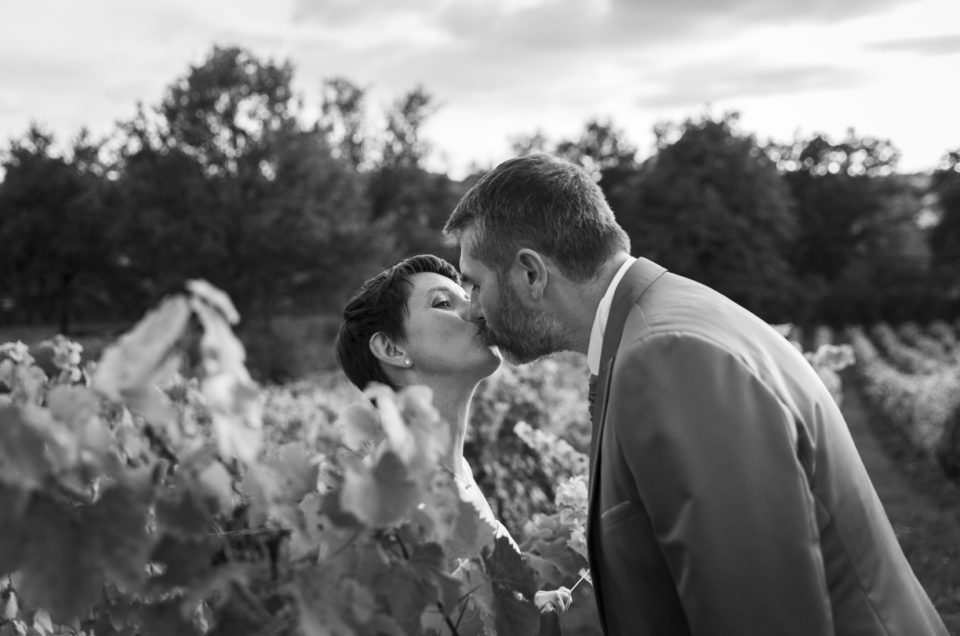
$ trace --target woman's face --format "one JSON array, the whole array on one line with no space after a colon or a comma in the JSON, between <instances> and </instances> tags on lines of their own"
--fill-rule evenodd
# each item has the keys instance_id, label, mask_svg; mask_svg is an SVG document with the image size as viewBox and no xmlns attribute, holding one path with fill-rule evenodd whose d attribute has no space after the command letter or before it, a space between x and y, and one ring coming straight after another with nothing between
<instances>
[{"instance_id":1,"label":"woman's face","mask_svg":"<svg viewBox=\"0 0 960 636\"><path fill-rule=\"evenodd\" d=\"M404 344L415 369L423 375L462 375L467 379L475 382L488 376L498 368L501 362L500 354L495 347L488 346L481 337L477 324L470 320L470 299L461 286L447 277L433 273L421 273L411 276L412 289L407 301L407 315L404 322L405 334Z\"/></svg>"}]
</instances>

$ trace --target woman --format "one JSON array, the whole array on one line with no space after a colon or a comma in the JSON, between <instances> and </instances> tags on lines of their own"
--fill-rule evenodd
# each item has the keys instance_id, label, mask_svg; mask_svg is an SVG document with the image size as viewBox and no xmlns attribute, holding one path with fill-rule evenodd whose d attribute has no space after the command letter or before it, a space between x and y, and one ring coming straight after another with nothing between
<instances>
[{"instance_id":1,"label":"woman","mask_svg":"<svg viewBox=\"0 0 960 636\"><path fill-rule=\"evenodd\" d=\"M350 380L362 390L369 382L380 382L397 390L405 386L424 385L432 390L435 408L451 428L451 445L440 466L454 477L462 498L476 506L481 517L492 525L496 536L505 536L516 546L505 527L496 518L478 486L463 453L470 402L479 382L494 372L502 362L498 351L484 342L477 325L468 319L470 300L460 284L459 274L450 263L431 255L419 255L404 260L365 282L347 304L335 345L337 360ZM562 587L557 590L536 592L534 601L539 610L565 612L572 600L569 589Z\"/></svg>"}]
</instances>

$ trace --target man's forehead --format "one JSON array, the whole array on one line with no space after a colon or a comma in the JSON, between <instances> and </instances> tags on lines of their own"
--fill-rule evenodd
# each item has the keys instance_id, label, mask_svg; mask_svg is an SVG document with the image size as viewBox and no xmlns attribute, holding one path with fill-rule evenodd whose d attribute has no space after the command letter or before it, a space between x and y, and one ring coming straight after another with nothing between
<instances>
[{"instance_id":1,"label":"man's forehead","mask_svg":"<svg viewBox=\"0 0 960 636\"><path fill-rule=\"evenodd\" d=\"M466 247L461 244L460 264L461 276L466 281L475 281L482 275L483 269L483 264L471 257Z\"/></svg>"}]
</instances>

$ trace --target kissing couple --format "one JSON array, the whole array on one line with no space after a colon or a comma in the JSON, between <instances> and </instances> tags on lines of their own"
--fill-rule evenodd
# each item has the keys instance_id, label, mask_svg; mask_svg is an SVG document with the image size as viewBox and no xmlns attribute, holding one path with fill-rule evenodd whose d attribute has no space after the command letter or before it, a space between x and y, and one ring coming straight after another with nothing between
<instances>
[{"instance_id":1,"label":"kissing couple","mask_svg":"<svg viewBox=\"0 0 960 636\"><path fill-rule=\"evenodd\" d=\"M363 390L370 381L393 386L428 385L453 441L442 463L456 478L462 498L473 502L498 535L510 536L493 514L462 453L470 405L476 386L499 367L502 354L510 364L524 364L562 350L584 353L589 367L592 421L587 542L594 594L604 633L627 636L922 636L947 635L947 630L905 558L836 403L804 355L762 319L711 288L670 272L647 258L631 256L630 239L617 222L598 185L578 166L546 154L511 158L483 176L456 205L443 230L460 245L459 270L436 256L422 255L406 259L364 283L346 306L336 345L337 358L349 379ZM563 589L538 592L535 602L543 610L566 611L571 593Z\"/></svg>"}]
</instances>

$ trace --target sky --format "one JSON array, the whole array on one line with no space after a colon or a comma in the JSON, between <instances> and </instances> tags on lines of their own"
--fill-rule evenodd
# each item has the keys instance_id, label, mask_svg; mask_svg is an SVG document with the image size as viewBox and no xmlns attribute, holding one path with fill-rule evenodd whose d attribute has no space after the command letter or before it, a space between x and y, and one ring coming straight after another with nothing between
<instances>
[{"instance_id":1,"label":"sky","mask_svg":"<svg viewBox=\"0 0 960 636\"><path fill-rule=\"evenodd\" d=\"M488 168L511 155L511 140L540 131L551 140L576 138L590 118L609 119L639 151L640 159L652 153L654 125L733 110L741 112L740 129L765 140L787 141L819 132L839 141L852 126L858 134L890 139L901 152L900 172L931 171L948 150L960 148L960 0L255 0L0 0L0 149L24 134L32 121L40 123L64 143L84 128L104 136L135 114L137 104L158 105L167 87L208 56L214 45L245 47L262 59L291 62L295 69L295 87L309 109L316 109L322 80L340 75L367 89L369 107L381 111L418 85L433 96L438 107L423 131L433 148L429 166L460 177L473 167Z\"/></svg>"}]
</instances>

